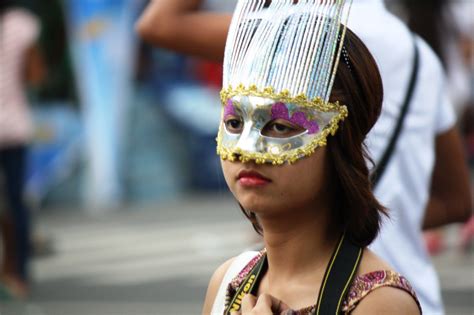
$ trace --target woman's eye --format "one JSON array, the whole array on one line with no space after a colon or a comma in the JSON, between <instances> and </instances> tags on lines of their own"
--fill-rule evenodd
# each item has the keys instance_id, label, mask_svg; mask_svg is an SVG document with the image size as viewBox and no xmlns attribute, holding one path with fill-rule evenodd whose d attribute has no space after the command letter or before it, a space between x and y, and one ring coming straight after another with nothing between
<instances>
[{"instance_id":1,"label":"woman's eye","mask_svg":"<svg viewBox=\"0 0 474 315\"><path fill-rule=\"evenodd\" d=\"M243 127L243 123L241 120L234 118L228 118L230 119L226 119L224 123L227 130L232 133L239 133L242 131Z\"/></svg>"},{"instance_id":2,"label":"woman's eye","mask_svg":"<svg viewBox=\"0 0 474 315\"><path fill-rule=\"evenodd\" d=\"M276 123L275 123L271 125L272 131L279 133L283 133L291 130L293 129L289 127L282 124Z\"/></svg>"},{"instance_id":3,"label":"woman's eye","mask_svg":"<svg viewBox=\"0 0 474 315\"><path fill-rule=\"evenodd\" d=\"M288 122L281 120L270 121L263 129L261 133L265 136L279 138L289 137L303 133L305 129Z\"/></svg>"}]
</instances>

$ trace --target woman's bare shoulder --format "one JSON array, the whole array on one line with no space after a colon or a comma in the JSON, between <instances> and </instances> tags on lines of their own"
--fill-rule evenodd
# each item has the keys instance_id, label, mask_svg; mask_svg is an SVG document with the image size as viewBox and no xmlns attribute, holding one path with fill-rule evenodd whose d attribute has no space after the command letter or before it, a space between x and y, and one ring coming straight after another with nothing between
<instances>
[{"instance_id":1,"label":"woman's bare shoulder","mask_svg":"<svg viewBox=\"0 0 474 315\"><path fill-rule=\"evenodd\" d=\"M355 309L350 313L353 315L366 315L375 314L396 315L400 314L409 315L420 315L421 313L415 300L408 292L388 286L379 288L373 291L360 301Z\"/></svg>"},{"instance_id":2,"label":"woman's bare shoulder","mask_svg":"<svg viewBox=\"0 0 474 315\"><path fill-rule=\"evenodd\" d=\"M393 286L382 283L378 283L373 286L373 290L369 290L361 295L361 299L357 303L357 305L351 313L353 315L357 315L362 314L366 315L375 314L385 314L389 315L393 314L420 315L420 310L414 296L394 283ZM357 275L360 279L364 279L364 276L382 273L388 275L394 275L399 276L404 279L401 275L397 274L389 264L375 254L370 249L365 249Z\"/></svg>"},{"instance_id":3,"label":"woman's bare shoulder","mask_svg":"<svg viewBox=\"0 0 474 315\"><path fill-rule=\"evenodd\" d=\"M221 283L227 271L237 257L233 257L222 264L217 268L210 279L205 299L203 309L203 314L210 314L212 307L218 291Z\"/></svg>"},{"instance_id":4,"label":"woman's bare shoulder","mask_svg":"<svg viewBox=\"0 0 474 315\"><path fill-rule=\"evenodd\" d=\"M383 270L393 270L393 268L389 264L379 257L369 249L365 249L362 258L360 265L358 269L357 275L363 275L374 271Z\"/></svg>"}]
</instances>

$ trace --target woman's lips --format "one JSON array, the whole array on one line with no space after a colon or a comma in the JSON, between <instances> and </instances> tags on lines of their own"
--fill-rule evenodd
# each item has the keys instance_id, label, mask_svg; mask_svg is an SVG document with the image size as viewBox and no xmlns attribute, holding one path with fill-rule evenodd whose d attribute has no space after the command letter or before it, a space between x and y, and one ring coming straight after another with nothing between
<instances>
[{"instance_id":1,"label":"woman's lips","mask_svg":"<svg viewBox=\"0 0 474 315\"><path fill-rule=\"evenodd\" d=\"M265 177L261 174L255 171L246 170L242 170L238 175L238 182L243 186L251 187L254 186L262 186L267 184L271 182L271 180Z\"/></svg>"}]
</instances>

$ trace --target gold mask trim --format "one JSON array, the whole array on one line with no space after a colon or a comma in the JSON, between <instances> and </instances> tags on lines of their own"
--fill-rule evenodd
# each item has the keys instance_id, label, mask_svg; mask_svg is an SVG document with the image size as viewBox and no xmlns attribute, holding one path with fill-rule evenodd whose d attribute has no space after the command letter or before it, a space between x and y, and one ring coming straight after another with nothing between
<instances>
[{"instance_id":1,"label":"gold mask trim","mask_svg":"<svg viewBox=\"0 0 474 315\"><path fill-rule=\"evenodd\" d=\"M318 97L310 99L303 93L296 96L295 97L291 96L289 91L285 89L278 93L271 87L267 87L260 91L255 84L247 88L241 84L234 88L231 86L222 89L220 93L221 103L225 106L228 99L229 99L235 96L255 96L264 98L268 98L288 104L294 104L315 109L321 112L334 112L345 113L345 117L347 117L347 109L345 105L340 105L338 101L334 103L329 102L325 102L322 98Z\"/></svg>"},{"instance_id":2,"label":"gold mask trim","mask_svg":"<svg viewBox=\"0 0 474 315\"><path fill-rule=\"evenodd\" d=\"M346 105L341 105L337 102L333 103L325 101L319 97L310 100L305 94L300 94L295 97L291 96L288 90L283 90L277 94L272 87L267 87L260 91L254 84L247 88L241 84L234 89L230 86L221 90L220 95L222 104L225 105L228 100L235 96L254 96L273 99L277 102L281 102L291 104L312 108L321 112L337 112L338 114L333 117L328 124L310 143L303 147L277 154L256 152L248 152L238 148L227 148L222 146L222 122L220 125L217 139L217 153L223 160L236 161L238 156L238 160L244 163L254 159L257 164L271 163L274 165L281 165L287 162L291 164L303 157L311 155L317 147L321 147L327 145L327 136L332 135L334 136L339 126L339 122L344 120L348 115L348 111Z\"/></svg>"}]
</instances>

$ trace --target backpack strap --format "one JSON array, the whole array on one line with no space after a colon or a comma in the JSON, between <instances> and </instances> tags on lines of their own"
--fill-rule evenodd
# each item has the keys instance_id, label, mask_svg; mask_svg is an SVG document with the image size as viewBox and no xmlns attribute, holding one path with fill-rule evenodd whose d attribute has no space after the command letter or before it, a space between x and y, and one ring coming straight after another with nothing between
<instances>
[{"instance_id":1,"label":"backpack strap","mask_svg":"<svg viewBox=\"0 0 474 315\"><path fill-rule=\"evenodd\" d=\"M409 109L409 106L412 101L414 91L418 76L419 68L419 49L415 37L413 37L414 47L413 68L404 102L400 112L398 120L392 135L383 155L379 162L375 167L371 174L371 180L374 190L383 175L391 158L396 147L397 141L399 137L406 117Z\"/></svg>"}]
</instances>

